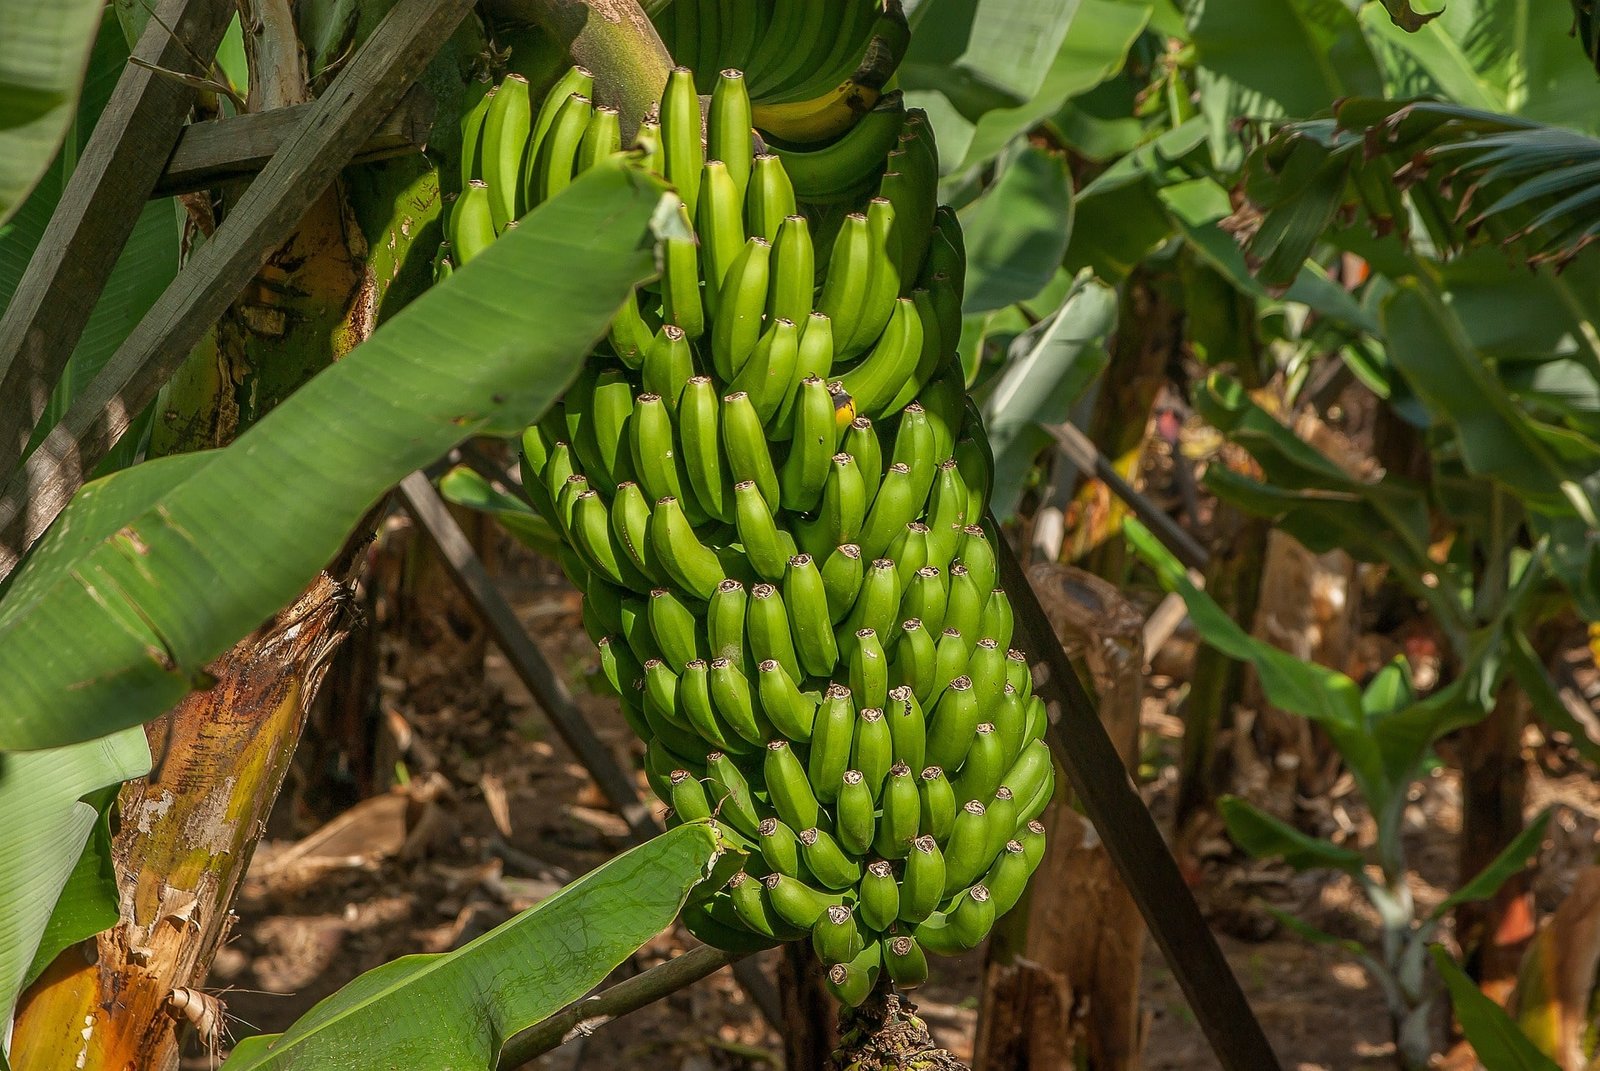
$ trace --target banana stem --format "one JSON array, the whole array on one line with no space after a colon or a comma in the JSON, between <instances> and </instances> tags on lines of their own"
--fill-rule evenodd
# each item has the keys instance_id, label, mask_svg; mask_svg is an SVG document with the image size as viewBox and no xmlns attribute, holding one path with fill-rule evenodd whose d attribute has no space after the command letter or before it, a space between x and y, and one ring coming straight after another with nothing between
<instances>
[{"instance_id":1,"label":"banana stem","mask_svg":"<svg viewBox=\"0 0 1600 1071\"><path fill-rule=\"evenodd\" d=\"M596 995L578 1001L508 1040L500 1053L497 1066L502 1071L510 1071L571 1040L589 1036L601 1027L619 1017L691 985L741 958L739 954L727 952L702 945L612 986Z\"/></svg>"},{"instance_id":2,"label":"banana stem","mask_svg":"<svg viewBox=\"0 0 1600 1071\"><path fill-rule=\"evenodd\" d=\"M832 1056L828 1071L856 1071L868 1068L905 1068L920 1071L971 1071L967 1064L935 1043L925 1023L916 1013L916 1008L884 976L874 992L858 1007L840 1009L840 1046Z\"/></svg>"},{"instance_id":3,"label":"banana stem","mask_svg":"<svg viewBox=\"0 0 1600 1071\"><path fill-rule=\"evenodd\" d=\"M533 21L567 47L572 60L594 72L596 103L619 109L624 144L631 143L641 119L658 103L673 62L655 29L636 0L491 0L490 10L514 21Z\"/></svg>"}]
</instances>

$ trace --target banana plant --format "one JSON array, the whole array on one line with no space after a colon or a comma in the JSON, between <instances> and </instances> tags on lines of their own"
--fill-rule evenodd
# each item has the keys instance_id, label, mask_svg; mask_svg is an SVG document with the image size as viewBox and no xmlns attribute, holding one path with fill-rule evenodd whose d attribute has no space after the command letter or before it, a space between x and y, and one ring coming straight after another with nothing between
<instances>
[{"instance_id":1,"label":"banana plant","mask_svg":"<svg viewBox=\"0 0 1600 1071\"><path fill-rule=\"evenodd\" d=\"M1508 629L1536 584L1539 568L1526 558L1510 602L1475 637L1472 669L1446 687L1428 697L1417 694L1404 658L1384 666L1363 688L1346 675L1299 659L1244 632L1214 601L1190 581L1184 568L1135 520L1125 525L1127 538L1167 590L1182 596L1201 639L1233 658L1253 663L1269 702L1314 721L1328 732L1375 818L1378 832L1373 856L1307 834L1236 797L1224 797L1220 807L1232 840L1252 855L1279 859L1298 870L1334 870L1345 874L1371 903L1381 921L1378 950L1330 935L1282 911L1271 912L1287 927L1313 942L1336 945L1363 964L1384 993L1398 1050L1407 1068L1426 1068L1437 1048L1435 1011L1442 994L1427 951L1454 907L1490 898L1538 852L1550 814L1542 813L1486 867L1425 914L1419 914L1410 891L1403 821L1411 790L1425 774L1433 744L1447 733L1482 716L1505 670ZM1349 504L1353 511L1378 509L1371 497Z\"/></svg>"}]
</instances>

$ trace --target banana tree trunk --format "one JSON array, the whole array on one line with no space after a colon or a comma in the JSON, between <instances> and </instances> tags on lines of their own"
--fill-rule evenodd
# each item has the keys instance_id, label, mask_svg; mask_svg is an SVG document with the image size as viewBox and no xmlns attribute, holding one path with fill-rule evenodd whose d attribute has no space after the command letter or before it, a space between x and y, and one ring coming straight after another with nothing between
<instances>
[{"instance_id":1,"label":"banana tree trunk","mask_svg":"<svg viewBox=\"0 0 1600 1071\"><path fill-rule=\"evenodd\" d=\"M209 667L218 682L208 691L198 692L146 728L156 765L148 777L125 786L119 798L121 828L113 844L122 895L121 922L86 946L66 951L27 993L17 1017L12 1062L15 1071L52 1071L67 1066L89 1071L158 1071L177 1067L185 1019L186 988L199 984L227 933L233 916L228 912L293 753L293 746L328 659L351 627L347 566L322 575L288 608Z\"/></svg>"}]
</instances>

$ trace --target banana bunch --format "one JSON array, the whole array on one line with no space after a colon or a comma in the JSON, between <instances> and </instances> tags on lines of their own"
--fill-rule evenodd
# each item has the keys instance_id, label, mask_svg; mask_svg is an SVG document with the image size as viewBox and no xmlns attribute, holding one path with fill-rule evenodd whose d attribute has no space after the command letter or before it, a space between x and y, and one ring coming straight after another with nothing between
<instances>
[{"instance_id":1,"label":"banana bunch","mask_svg":"<svg viewBox=\"0 0 1600 1071\"><path fill-rule=\"evenodd\" d=\"M677 61L700 72L698 92L712 93L716 71L730 67L745 71L757 126L768 134L796 143L819 142L842 134L875 105L906 51L911 34L899 0L673 0L653 17L665 44Z\"/></svg>"},{"instance_id":2,"label":"banana bunch","mask_svg":"<svg viewBox=\"0 0 1600 1071\"><path fill-rule=\"evenodd\" d=\"M718 74L704 123L692 73L678 68L640 136L640 156L678 189L686 228L663 242L660 280L635 291L565 400L523 435L523 485L562 539L561 564L585 596L583 618L631 727L646 743L646 776L677 822L715 817L748 860L726 885L686 908L685 921L702 940L732 949L808 937L828 966L828 983L842 1001L859 1004L884 975L906 988L927 977L926 951L949 955L974 947L1021 895L1044 850L1040 814L1052 795L1055 774L1027 661L1011 647L1013 620L984 521L994 462L956 363L965 258L955 213L936 204L937 153L924 115L895 110L892 143L869 166L841 158L844 180L813 159L815 182L835 184L826 210L798 196L789 159L754 150L750 101L739 71ZM587 104L587 75L574 69L550 92L519 146L503 144L502 94L525 95L527 85L504 81L467 137L477 179L453 208L450 257L470 256L462 206L491 236L587 166L598 111Z\"/></svg>"}]
</instances>

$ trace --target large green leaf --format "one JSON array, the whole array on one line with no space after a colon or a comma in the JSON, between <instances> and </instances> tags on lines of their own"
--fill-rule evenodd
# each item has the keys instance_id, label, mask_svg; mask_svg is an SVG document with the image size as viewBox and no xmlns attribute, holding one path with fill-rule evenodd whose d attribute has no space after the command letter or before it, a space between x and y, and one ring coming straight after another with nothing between
<instances>
[{"instance_id":1,"label":"large green leaf","mask_svg":"<svg viewBox=\"0 0 1600 1071\"><path fill-rule=\"evenodd\" d=\"M1434 20L1415 33L1396 26L1376 5L1362 11L1362 25L1384 61L1392 97L1433 96L1482 109L1519 115L1588 131L1600 129L1594 107L1595 75L1581 48L1575 48L1568 34L1573 19L1569 8L1527 0L1450 0Z\"/></svg>"},{"instance_id":2,"label":"large green leaf","mask_svg":"<svg viewBox=\"0 0 1600 1071\"><path fill-rule=\"evenodd\" d=\"M1483 1066L1499 1071L1562 1071L1555 1062L1541 1052L1499 1005L1482 992L1441 946L1432 946L1430 950L1436 967L1447 985L1461 1028Z\"/></svg>"},{"instance_id":3,"label":"large green leaf","mask_svg":"<svg viewBox=\"0 0 1600 1071\"><path fill-rule=\"evenodd\" d=\"M1574 431L1538 421L1519 409L1470 340L1443 298L1423 280L1403 280L1383 305L1381 318L1388 341L1388 359L1400 370L1435 422L1452 429L1464 463L1471 472L1496 480L1513 493L1542 511L1560 513L1570 508L1567 486L1600 469L1600 446Z\"/></svg>"},{"instance_id":4,"label":"large green leaf","mask_svg":"<svg viewBox=\"0 0 1600 1071\"><path fill-rule=\"evenodd\" d=\"M490 514L511 534L526 545L544 555L554 558L562 538L545 518L536 513L525 500L498 491L478 472L464 465L458 465L439 478L437 485L441 496L451 503Z\"/></svg>"},{"instance_id":5,"label":"large green leaf","mask_svg":"<svg viewBox=\"0 0 1600 1071\"><path fill-rule=\"evenodd\" d=\"M1056 58L1079 0L941 0L936 17L920 19L898 74L902 87L908 90L935 89L947 96L961 113L972 119L991 108L1024 104L1038 93Z\"/></svg>"},{"instance_id":6,"label":"large green leaf","mask_svg":"<svg viewBox=\"0 0 1600 1071\"><path fill-rule=\"evenodd\" d=\"M203 682L206 663L288 601L337 550L361 515L396 481L473 434L511 434L539 415L570 379L631 287L653 274L656 220L668 221L661 183L619 160L598 167L528 216L520 228L390 320L363 344L222 450L154 462L88 486L22 567L0 606L0 749L44 748L86 739L151 718Z\"/></svg>"},{"instance_id":7,"label":"large green leaf","mask_svg":"<svg viewBox=\"0 0 1600 1071\"><path fill-rule=\"evenodd\" d=\"M146 204L94 308L63 375L56 384L32 437L35 445L63 413L76 395L93 377L178 271L180 229L173 199L163 198ZM97 35L72 130L43 177L13 218L0 229L0 311L15 291L68 181L77 159L127 63L129 49L115 20L105 19ZM100 470L110 471L128 464L141 436L142 426L133 428Z\"/></svg>"},{"instance_id":8,"label":"large green leaf","mask_svg":"<svg viewBox=\"0 0 1600 1071\"><path fill-rule=\"evenodd\" d=\"M1342 97L1382 93L1381 73L1354 16L1341 0L1197 0L1189 9L1191 36L1198 55L1202 109L1211 128L1213 152L1219 166L1229 170L1243 157L1232 124L1239 118L1303 117L1321 113Z\"/></svg>"},{"instance_id":9,"label":"large green leaf","mask_svg":"<svg viewBox=\"0 0 1600 1071\"><path fill-rule=\"evenodd\" d=\"M452 953L403 957L367 972L315 1006L282 1034L249 1038L240 1043L223 1066L228 1071L272 1071L362 1068L440 1068L493 1070L504 1042L585 994L631 954L671 923L694 887L708 873L719 852L720 838L709 821L683 825L615 858L539 904Z\"/></svg>"},{"instance_id":10,"label":"large green leaf","mask_svg":"<svg viewBox=\"0 0 1600 1071\"><path fill-rule=\"evenodd\" d=\"M0 753L0 903L6 906L0 913L0 1037L4 1037L15 1000L41 953L48 927L55 934L49 941L56 949L99 930L102 916L95 909L97 860L83 861L85 845L101 816L104 802L94 797L102 790L149 771L150 755L142 729L133 728L99 739L41 751ZM76 886L66 913L52 921L52 910L69 886Z\"/></svg>"},{"instance_id":11,"label":"large green leaf","mask_svg":"<svg viewBox=\"0 0 1600 1071\"><path fill-rule=\"evenodd\" d=\"M1338 870L1358 878L1362 876L1365 861L1361 853L1309 835L1266 813L1236 796L1224 796L1217 803L1233 842L1251 855L1262 858L1280 858L1296 870L1327 868Z\"/></svg>"},{"instance_id":12,"label":"large green leaf","mask_svg":"<svg viewBox=\"0 0 1600 1071\"><path fill-rule=\"evenodd\" d=\"M1071 181L1063 158L1026 145L1007 161L997 181L962 215L968 261L963 312L968 314L989 311L1032 298L1050 283L1060 265L1072 232L1073 212Z\"/></svg>"},{"instance_id":13,"label":"large green leaf","mask_svg":"<svg viewBox=\"0 0 1600 1071\"><path fill-rule=\"evenodd\" d=\"M1006 366L983 402L984 422L995 459L991 504L998 518L1006 518L1014 511L1028 472L1039 452L1053 440L1041 425L1059 424L1068 419L1070 409L1110 362L1105 342L1116 326L1117 298L1115 290L1086 273L1079 276L1059 309L1034 332L1019 337L1028 341L1025 352Z\"/></svg>"},{"instance_id":14,"label":"large green leaf","mask_svg":"<svg viewBox=\"0 0 1600 1071\"><path fill-rule=\"evenodd\" d=\"M993 109L978 117L969 136L965 156L957 169L964 169L991 160L1013 139L1059 112L1067 101L1108 79L1122 67L1130 47L1146 26L1151 13L1152 0L1079 0L1057 54L1033 96L1020 105ZM941 139L945 138L948 124L938 127Z\"/></svg>"},{"instance_id":15,"label":"large green leaf","mask_svg":"<svg viewBox=\"0 0 1600 1071\"><path fill-rule=\"evenodd\" d=\"M3 0L0 9L0 125L0 224L14 213L45 172L70 128L103 8L103 0Z\"/></svg>"}]
</instances>

